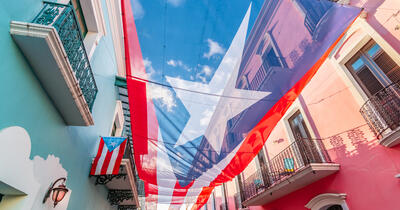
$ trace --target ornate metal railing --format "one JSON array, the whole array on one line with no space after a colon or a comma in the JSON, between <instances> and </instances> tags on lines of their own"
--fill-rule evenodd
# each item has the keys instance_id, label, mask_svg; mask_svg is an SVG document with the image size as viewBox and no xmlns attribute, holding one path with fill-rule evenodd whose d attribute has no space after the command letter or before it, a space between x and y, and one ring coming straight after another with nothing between
<instances>
[{"instance_id":1,"label":"ornate metal railing","mask_svg":"<svg viewBox=\"0 0 400 210\"><path fill-rule=\"evenodd\" d=\"M81 89L84 97L88 105L90 110L92 110L93 104L98 91L87 54L84 45L82 34L80 30L74 10L72 6L50 2L44 2L44 6L40 12L33 21L34 23L53 26L57 31L67 55L70 64Z\"/></svg>"},{"instance_id":2,"label":"ornate metal railing","mask_svg":"<svg viewBox=\"0 0 400 210\"><path fill-rule=\"evenodd\" d=\"M133 171L134 177L138 194L138 196L143 196L145 195L144 188L144 183L138 176L136 170L133 153L133 143L132 138L128 137L128 146L127 150L129 150L125 153L124 158L127 156L129 156L126 158L129 158L131 165L131 167Z\"/></svg>"},{"instance_id":3,"label":"ornate metal railing","mask_svg":"<svg viewBox=\"0 0 400 210\"><path fill-rule=\"evenodd\" d=\"M331 161L328 154L320 140L298 139L269 161L268 164L261 168L249 177L244 180L242 189L244 189L243 196L245 201L257 195L263 191L273 186L294 174L300 169L312 163L330 163Z\"/></svg>"},{"instance_id":4,"label":"ornate metal railing","mask_svg":"<svg viewBox=\"0 0 400 210\"><path fill-rule=\"evenodd\" d=\"M369 99L361 108L360 111L362 115L371 129L379 139L383 137L387 131L391 131L396 129L400 127L400 82L392 84L381 90L371 97Z\"/></svg>"},{"instance_id":5,"label":"ornate metal railing","mask_svg":"<svg viewBox=\"0 0 400 210\"><path fill-rule=\"evenodd\" d=\"M133 198L133 194L131 190L110 190L109 189L107 198L110 204L113 205L118 205L125 201L126 200L132 200Z\"/></svg>"}]
</instances>

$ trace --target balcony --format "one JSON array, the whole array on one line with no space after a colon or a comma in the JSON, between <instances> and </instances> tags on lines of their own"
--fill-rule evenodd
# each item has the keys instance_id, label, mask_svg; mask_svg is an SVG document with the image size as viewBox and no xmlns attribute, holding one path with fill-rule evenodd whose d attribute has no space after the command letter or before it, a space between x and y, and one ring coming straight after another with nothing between
<instances>
[{"instance_id":1,"label":"balcony","mask_svg":"<svg viewBox=\"0 0 400 210\"><path fill-rule=\"evenodd\" d=\"M339 164L332 163L320 140L298 139L270 160L268 164L260 169L249 177L244 180L242 189L244 189L243 196L245 200L241 203L246 206L254 206L263 205L289 194L336 172L339 170Z\"/></svg>"},{"instance_id":2,"label":"balcony","mask_svg":"<svg viewBox=\"0 0 400 210\"><path fill-rule=\"evenodd\" d=\"M374 95L361 107L360 111L362 115L371 129L375 134L380 141L380 144L388 147L392 147L400 143L400 87L399 82L392 84L378 92Z\"/></svg>"},{"instance_id":3,"label":"balcony","mask_svg":"<svg viewBox=\"0 0 400 210\"><path fill-rule=\"evenodd\" d=\"M67 125L73 125L82 126L93 125L93 120L91 112L96 95L98 91L87 54L84 45L83 39L72 6L48 2L44 2L44 6L32 23L12 21L10 25L10 32L14 40L21 50L32 67L33 71Z\"/></svg>"},{"instance_id":4,"label":"balcony","mask_svg":"<svg viewBox=\"0 0 400 210\"><path fill-rule=\"evenodd\" d=\"M95 185L104 185L108 190L108 194L107 198L110 204L117 207L118 210L131 210L140 208L140 205L138 196L144 196L144 187L143 183L139 182L137 175L133 158L132 141L131 139L128 139L129 142L122 160L119 173L116 175L103 175L91 176L95 178Z\"/></svg>"}]
</instances>

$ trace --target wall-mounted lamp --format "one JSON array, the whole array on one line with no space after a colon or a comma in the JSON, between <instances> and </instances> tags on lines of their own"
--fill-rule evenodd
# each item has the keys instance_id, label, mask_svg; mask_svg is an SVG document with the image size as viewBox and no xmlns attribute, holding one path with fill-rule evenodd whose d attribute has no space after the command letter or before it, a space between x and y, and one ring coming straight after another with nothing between
<instances>
[{"instance_id":1,"label":"wall-mounted lamp","mask_svg":"<svg viewBox=\"0 0 400 210\"><path fill-rule=\"evenodd\" d=\"M51 185L46 194L43 200L43 203L45 203L50 196L51 192L52 194L52 196L51 196L54 203L54 207L63 199L68 191L69 191L64 184L65 184L66 178L59 178ZM62 180L62 184L58 185L58 187L54 187L57 182Z\"/></svg>"}]
</instances>

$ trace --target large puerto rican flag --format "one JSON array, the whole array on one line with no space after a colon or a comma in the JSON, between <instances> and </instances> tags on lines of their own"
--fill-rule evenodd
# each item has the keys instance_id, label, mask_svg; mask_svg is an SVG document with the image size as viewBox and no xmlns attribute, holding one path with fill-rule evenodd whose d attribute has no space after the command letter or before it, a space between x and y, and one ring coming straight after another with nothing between
<instances>
[{"instance_id":1,"label":"large puerto rican flag","mask_svg":"<svg viewBox=\"0 0 400 210\"><path fill-rule=\"evenodd\" d=\"M216 52L224 54L209 80L196 80L175 72L168 74L149 65L149 61L142 58L142 52L159 47L161 52L181 50L178 45L168 47L168 34L161 33L156 37L151 37L155 48L147 49L140 45L137 29L132 11L141 11L131 5L131 0L121 0L122 4L125 47L127 87L131 113L132 131L135 161L140 178L145 182L146 200L148 209L157 209L188 207L195 209L202 207L216 186L231 180L237 175L242 172L259 151L272 130L305 86L311 79L350 26L360 13L360 9L341 5L325 0L265 0L251 30L248 35L252 6L250 2L228 47L225 51L212 40L207 40L211 50L202 57L210 58ZM182 61L170 60L167 65L178 66L189 71L192 69ZM153 17L159 22L167 22L160 17L167 14L167 3L159 18ZM185 31L174 31L169 34L172 39ZM156 26L149 25L142 30L157 30ZM201 55L193 45L193 53ZM160 60L168 61L161 55ZM229 23L222 27L230 27ZM192 11L195 16L197 11Z\"/></svg>"}]
</instances>

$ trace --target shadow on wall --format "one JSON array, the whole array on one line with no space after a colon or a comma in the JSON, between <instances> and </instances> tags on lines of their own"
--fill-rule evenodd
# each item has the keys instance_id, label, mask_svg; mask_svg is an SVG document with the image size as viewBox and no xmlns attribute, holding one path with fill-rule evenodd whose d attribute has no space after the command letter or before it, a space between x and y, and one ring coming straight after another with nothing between
<instances>
[{"instance_id":1,"label":"shadow on wall","mask_svg":"<svg viewBox=\"0 0 400 210\"><path fill-rule=\"evenodd\" d=\"M62 201L54 208L50 198L44 205L42 202L45 194L52 182L61 177L67 177L67 172L62 166L59 159L53 155L48 155L47 160L39 156L35 156L32 161L30 158L31 146L31 140L29 135L25 129L21 127L15 126L6 128L0 131L0 193L4 195L0 204L0 210L14 210L29 209L38 210L53 209L63 210L67 209L70 195L73 192L70 190Z\"/></svg>"},{"instance_id":2,"label":"shadow on wall","mask_svg":"<svg viewBox=\"0 0 400 210\"><path fill-rule=\"evenodd\" d=\"M373 134L368 125L362 125L357 127L347 130L323 139L324 144L333 162L341 164L339 172L318 181L290 194L290 196L285 196L264 206L252 207L250 209L284 210L293 209L305 209L304 206L314 197L323 193L345 193L349 196L346 202L350 209L394 209L400 195L400 180L394 177L400 173L400 145L390 149L380 145L378 140Z\"/></svg>"}]
</instances>

